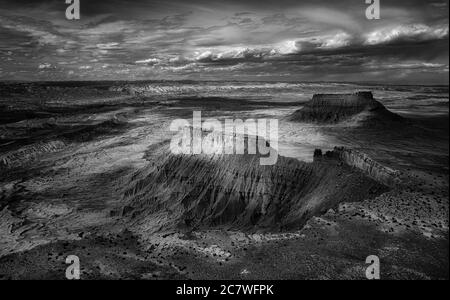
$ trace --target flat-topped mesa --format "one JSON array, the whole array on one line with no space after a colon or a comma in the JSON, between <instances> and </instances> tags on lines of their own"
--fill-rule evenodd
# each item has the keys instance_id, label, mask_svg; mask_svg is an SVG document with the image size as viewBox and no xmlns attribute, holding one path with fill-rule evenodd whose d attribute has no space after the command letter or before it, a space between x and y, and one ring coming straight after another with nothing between
<instances>
[{"instance_id":1,"label":"flat-topped mesa","mask_svg":"<svg viewBox=\"0 0 450 300\"><path fill-rule=\"evenodd\" d=\"M390 112L379 102L374 99L373 94L369 91L364 91L351 94L317 94L313 96L312 100L306 103L303 108L293 113L289 118L290 121L321 123L337 123L351 118L361 113L361 120L376 119L379 121L388 120L390 121L399 119L400 117Z\"/></svg>"},{"instance_id":2,"label":"flat-topped mesa","mask_svg":"<svg viewBox=\"0 0 450 300\"><path fill-rule=\"evenodd\" d=\"M154 162L137 172L125 181L123 209L113 213L118 213L125 217L136 218L150 230L170 229L170 227L207 228L213 227L255 230L281 230L301 227L312 216L322 213L344 201L354 202L372 198L388 190L386 186L358 171L345 165L325 161L313 163L302 162L295 159L279 156L276 164L269 166L260 166L259 155L174 155L162 150L158 153L152 152ZM165 217L170 211L170 218Z\"/></svg>"},{"instance_id":3,"label":"flat-topped mesa","mask_svg":"<svg viewBox=\"0 0 450 300\"><path fill-rule=\"evenodd\" d=\"M352 94L315 94L309 104L310 106L315 107L340 106L338 107L359 107L364 108L368 106L376 105L380 103L374 100L372 92L368 91L363 92L359 92Z\"/></svg>"}]
</instances>

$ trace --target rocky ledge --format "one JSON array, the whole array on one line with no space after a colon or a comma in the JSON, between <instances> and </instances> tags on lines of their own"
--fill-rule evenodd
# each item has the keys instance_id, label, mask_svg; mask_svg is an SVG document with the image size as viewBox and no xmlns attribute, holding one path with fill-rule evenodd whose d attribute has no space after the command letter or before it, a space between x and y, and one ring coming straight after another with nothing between
<instances>
[{"instance_id":1,"label":"rocky ledge","mask_svg":"<svg viewBox=\"0 0 450 300\"><path fill-rule=\"evenodd\" d=\"M349 149L344 147L335 147L333 151L328 151L324 154L322 154L322 150L316 149L314 153L314 161L333 160L333 159L343 163L349 166L357 169L373 179L388 186L394 186L401 183L399 170L398 171L383 165L375 161L365 154L353 149Z\"/></svg>"}]
</instances>

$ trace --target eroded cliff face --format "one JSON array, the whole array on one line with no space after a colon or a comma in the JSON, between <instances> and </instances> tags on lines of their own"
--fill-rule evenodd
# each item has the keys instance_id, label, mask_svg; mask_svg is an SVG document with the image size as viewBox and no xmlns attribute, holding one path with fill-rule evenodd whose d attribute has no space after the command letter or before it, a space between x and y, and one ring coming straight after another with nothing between
<instances>
[{"instance_id":1,"label":"eroded cliff face","mask_svg":"<svg viewBox=\"0 0 450 300\"><path fill-rule=\"evenodd\" d=\"M316 150L314 154L314 161L320 161L334 159L357 169L375 180L388 186L394 186L401 183L400 172L383 165L375 161L365 154L355 150L342 147L335 147L333 151L327 151L324 155L320 149Z\"/></svg>"},{"instance_id":2,"label":"eroded cliff face","mask_svg":"<svg viewBox=\"0 0 450 300\"><path fill-rule=\"evenodd\" d=\"M260 166L259 155L167 155L162 152L151 158L152 164L130 177L124 195L125 205L120 213L133 219L153 231L178 227L186 228L219 227L248 230L280 230L301 227L310 217L324 212L342 202L359 201L379 195L387 190L386 186L370 178L359 171L331 160L308 163L280 156L274 166Z\"/></svg>"},{"instance_id":3,"label":"eroded cliff face","mask_svg":"<svg viewBox=\"0 0 450 300\"><path fill-rule=\"evenodd\" d=\"M389 111L379 102L374 99L371 92L358 92L354 94L318 94L314 95L311 101L307 102L303 108L293 113L288 119L292 121L302 122L323 123L336 123L344 121L356 116L360 115L365 122L374 121L381 123L385 121L400 121L401 117Z\"/></svg>"}]
</instances>

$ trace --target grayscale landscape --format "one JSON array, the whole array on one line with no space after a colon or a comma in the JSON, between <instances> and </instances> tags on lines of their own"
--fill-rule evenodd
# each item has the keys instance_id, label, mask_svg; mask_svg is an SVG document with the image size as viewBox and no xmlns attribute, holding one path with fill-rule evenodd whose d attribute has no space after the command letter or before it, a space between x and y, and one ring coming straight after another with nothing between
<instances>
[{"instance_id":1,"label":"grayscale landscape","mask_svg":"<svg viewBox=\"0 0 450 300\"><path fill-rule=\"evenodd\" d=\"M64 1L38 1L31 3L23 1L0 1L0 279L66 279L67 257L75 254L80 260L80 279L240 279L267 280L338 279L365 280L368 256L379 257L381 279L449 279L449 104L448 71L448 1L382 1L381 19L367 20L365 1L282 1L263 3L255 1L133 1L81 1L81 19L66 20ZM248 130L231 135L245 142L245 154L174 153L172 142L178 132L170 129L175 120L187 120L192 126L194 112L200 112L203 120L277 120L276 140ZM274 164L260 164L267 153L250 151L251 142L266 146L277 158Z\"/></svg>"},{"instance_id":2,"label":"grayscale landscape","mask_svg":"<svg viewBox=\"0 0 450 300\"><path fill-rule=\"evenodd\" d=\"M448 278L448 87L363 86L348 84L222 83L160 83L148 82L123 84L111 83L3 84L1 139L1 259L1 273L4 278L64 278L65 256L75 252L83 263L82 273L85 278L191 279L325 279L329 278L360 279L364 276L366 256L376 253L383 262L383 275L390 279ZM205 117L275 118L279 120L279 158L274 166L260 166L257 155L173 155L169 151L171 119L182 117L190 119L193 110L201 110ZM315 91L341 91L338 96L322 95L312 97ZM356 90L372 90L377 100L369 93L354 94ZM304 94L304 100L290 98L296 94Z\"/></svg>"}]
</instances>

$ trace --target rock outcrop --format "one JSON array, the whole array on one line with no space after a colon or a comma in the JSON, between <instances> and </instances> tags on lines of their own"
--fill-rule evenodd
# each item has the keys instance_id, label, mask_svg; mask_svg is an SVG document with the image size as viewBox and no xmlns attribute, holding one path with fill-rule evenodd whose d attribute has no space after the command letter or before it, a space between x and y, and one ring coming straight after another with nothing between
<instances>
[{"instance_id":1,"label":"rock outcrop","mask_svg":"<svg viewBox=\"0 0 450 300\"><path fill-rule=\"evenodd\" d=\"M342 147L335 147L333 151L327 151L324 155L320 149L315 150L314 155L314 161L320 161L334 159L359 170L368 176L388 186L393 186L400 183L400 175L399 171L387 167L375 161L365 154L355 150Z\"/></svg>"},{"instance_id":2,"label":"rock outcrop","mask_svg":"<svg viewBox=\"0 0 450 300\"><path fill-rule=\"evenodd\" d=\"M25 146L17 150L13 151L0 155L0 166L2 169L6 169L23 165L28 162L36 159L39 155L43 153L47 153L56 152L62 149L66 146L66 142L62 140L55 140L46 142L41 142L34 144Z\"/></svg>"},{"instance_id":3,"label":"rock outcrop","mask_svg":"<svg viewBox=\"0 0 450 300\"><path fill-rule=\"evenodd\" d=\"M381 122L392 121L400 121L401 117L389 111L379 102L374 99L371 92L358 92L353 94L318 94L314 95L311 101L307 102L303 108L293 113L289 118L290 121L320 123L336 123L347 120L358 115L366 122L371 121Z\"/></svg>"}]
</instances>

